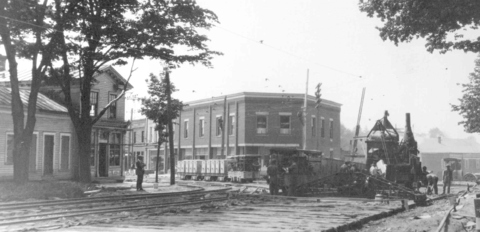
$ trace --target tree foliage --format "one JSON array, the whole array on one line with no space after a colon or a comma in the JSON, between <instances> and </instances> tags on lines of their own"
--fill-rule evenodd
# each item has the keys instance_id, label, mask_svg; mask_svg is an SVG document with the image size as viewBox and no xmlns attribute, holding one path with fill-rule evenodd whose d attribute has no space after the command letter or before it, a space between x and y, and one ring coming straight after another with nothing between
<instances>
[{"instance_id":1,"label":"tree foliage","mask_svg":"<svg viewBox=\"0 0 480 232\"><path fill-rule=\"evenodd\" d=\"M178 117L180 113L185 105L177 99L172 99L171 108L171 112L169 116L167 109L167 84L164 77L160 79L153 74L150 74L150 79L146 81L148 85L148 97L141 98L142 106L140 110L141 114L146 116L146 117L154 122L156 126L155 130L160 131L162 136L159 138L161 142L166 142L168 134L166 129L168 122ZM170 84L171 93L175 92L176 90L174 85Z\"/></svg>"},{"instance_id":2,"label":"tree foliage","mask_svg":"<svg viewBox=\"0 0 480 232\"><path fill-rule=\"evenodd\" d=\"M458 112L463 118L463 120L459 122L459 125L463 125L466 132L471 133L476 133L480 132L480 57L475 60L475 65L474 72L470 74L469 79L469 83L465 84L462 84L463 90L462 89L463 95L459 100L461 102L457 105L451 105L453 111Z\"/></svg>"},{"instance_id":3,"label":"tree foliage","mask_svg":"<svg viewBox=\"0 0 480 232\"><path fill-rule=\"evenodd\" d=\"M476 31L480 23L480 1L476 0L453 0L449 1L439 0L433 0L429 1L421 0L360 0L360 10L366 13L370 17L376 17L382 20L383 25L377 28L380 32L380 37L384 40L389 40L393 42L397 45L401 42L409 42L414 39L421 38L426 38L426 47L429 52L436 50L444 53L452 49L475 52L476 53L480 52L480 39L476 38L472 40L467 38L468 31Z\"/></svg>"},{"instance_id":4,"label":"tree foliage","mask_svg":"<svg viewBox=\"0 0 480 232\"><path fill-rule=\"evenodd\" d=\"M91 117L88 111L79 111L79 109L89 109L91 103L89 98L92 86L96 81L95 76L99 73L102 66L108 63L116 65L125 65L130 58L141 59L146 58L161 59L176 67L184 63L199 63L210 67L212 57L222 53L210 50L206 43L209 39L198 31L211 28L217 22L217 16L212 12L197 5L195 1L170 0L54 0L50 7L51 11L50 17L58 28L54 36L58 46L54 49L57 53L57 58L63 65L50 74L61 87L69 113L76 131L79 144L77 154L79 159L73 159L74 178L83 182L90 182L90 150L92 126L99 120L113 102L107 103L96 117ZM70 87L76 81L75 77L80 77L79 85L81 97L80 108L73 103ZM114 101L118 100L124 93L123 92Z\"/></svg>"},{"instance_id":5,"label":"tree foliage","mask_svg":"<svg viewBox=\"0 0 480 232\"><path fill-rule=\"evenodd\" d=\"M28 180L28 174L30 147L32 141L32 137L36 122L36 105L39 89L48 65L53 55L53 48L56 42L51 38L52 32L45 29L50 26L47 19L48 11L47 0L41 1L27 0L21 1L5 0L0 2L0 35L1 43L4 47L9 65L9 72L11 95L11 105L14 135L13 160L13 172L14 180L18 183L22 183ZM17 57L25 58L31 60L31 81L26 113L20 95L20 90L18 76Z\"/></svg>"},{"instance_id":6,"label":"tree foliage","mask_svg":"<svg viewBox=\"0 0 480 232\"><path fill-rule=\"evenodd\" d=\"M435 138L442 137L446 138L447 137L446 134L437 127L435 128L433 128L429 130L429 138Z\"/></svg>"}]
</instances>

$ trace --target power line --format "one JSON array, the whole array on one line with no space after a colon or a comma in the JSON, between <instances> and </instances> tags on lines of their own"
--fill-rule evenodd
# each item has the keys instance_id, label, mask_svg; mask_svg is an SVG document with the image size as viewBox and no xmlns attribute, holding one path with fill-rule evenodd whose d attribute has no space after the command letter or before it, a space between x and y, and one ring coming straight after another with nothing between
<instances>
[{"instance_id":1,"label":"power line","mask_svg":"<svg viewBox=\"0 0 480 232\"><path fill-rule=\"evenodd\" d=\"M235 35L256 43L259 43L277 51L281 52L288 55L311 63L331 70L337 72L345 74L351 76L359 78L362 78L362 76L357 74L355 74L341 70L322 64L312 61L300 56L284 50L275 47L267 44L262 40L256 40L238 33L217 25L216 27Z\"/></svg>"}]
</instances>

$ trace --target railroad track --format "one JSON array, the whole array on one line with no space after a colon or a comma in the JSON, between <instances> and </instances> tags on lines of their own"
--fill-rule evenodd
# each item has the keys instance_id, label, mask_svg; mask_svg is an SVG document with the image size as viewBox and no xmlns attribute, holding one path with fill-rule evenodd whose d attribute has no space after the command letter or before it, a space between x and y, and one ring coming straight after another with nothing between
<instances>
[{"instance_id":1,"label":"railroad track","mask_svg":"<svg viewBox=\"0 0 480 232\"><path fill-rule=\"evenodd\" d=\"M56 219L83 216L85 215L113 213L128 211L134 211L159 208L166 208L174 206L181 206L194 205L208 203L215 201L222 201L228 199L228 192L231 188L224 188L213 190L204 190L198 189L190 191L166 193L146 194L139 194L124 196L94 197L85 199L76 199L53 201L32 202L7 204L0 204L0 230L6 226L38 222L51 221Z\"/></svg>"}]
</instances>

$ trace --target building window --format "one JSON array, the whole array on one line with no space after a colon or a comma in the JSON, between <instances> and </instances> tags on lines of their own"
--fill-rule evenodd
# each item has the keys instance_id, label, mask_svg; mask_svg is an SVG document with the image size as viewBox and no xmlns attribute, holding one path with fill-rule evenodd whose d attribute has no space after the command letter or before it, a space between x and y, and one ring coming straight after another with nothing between
<instances>
[{"instance_id":1,"label":"building window","mask_svg":"<svg viewBox=\"0 0 480 232\"><path fill-rule=\"evenodd\" d=\"M98 112L98 92L93 92L93 90L90 94L90 103L91 107L90 112L90 116L96 116Z\"/></svg>"},{"instance_id":2,"label":"building window","mask_svg":"<svg viewBox=\"0 0 480 232\"><path fill-rule=\"evenodd\" d=\"M60 164L60 169L63 170L67 170L69 169L70 153L70 136L68 135L61 135L61 145Z\"/></svg>"},{"instance_id":3,"label":"building window","mask_svg":"<svg viewBox=\"0 0 480 232\"><path fill-rule=\"evenodd\" d=\"M218 136L222 135L223 127L223 117L221 116L217 116L216 119L216 136Z\"/></svg>"},{"instance_id":4,"label":"building window","mask_svg":"<svg viewBox=\"0 0 480 232\"><path fill-rule=\"evenodd\" d=\"M188 120L185 120L184 123L184 138L188 138Z\"/></svg>"},{"instance_id":5,"label":"building window","mask_svg":"<svg viewBox=\"0 0 480 232\"><path fill-rule=\"evenodd\" d=\"M200 118L199 121L199 137L203 137L204 136L204 132L205 126L204 128L205 122L204 118Z\"/></svg>"},{"instance_id":6,"label":"building window","mask_svg":"<svg viewBox=\"0 0 480 232\"><path fill-rule=\"evenodd\" d=\"M280 115L280 134L290 134L291 130L290 125L290 116L288 115Z\"/></svg>"},{"instance_id":7,"label":"building window","mask_svg":"<svg viewBox=\"0 0 480 232\"><path fill-rule=\"evenodd\" d=\"M109 159L110 157L109 164L111 166L120 166L120 148L121 134L117 133L111 133L110 136L110 154Z\"/></svg>"},{"instance_id":8,"label":"building window","mask_svg":"<svg viewBox=\"0 0 480 232\"><path fill-rule=\"evenodd\" d=\"M330 150L330 158L333 158L334 156L334 151L332 150Z\"/></svg>"},{"instance_id":9,"label":"building window","mask_svg":"<svg viewBox=\"0 0 480 232\"><path fill-rule=\"evenodd\" d=\"M228 134L230 135L234 135L235 123L235 117L234 115L230 115L229 117L228 124Z\"/></svg>"},{"instance_id":10,"label":"building window","mask_svg":"<svg viewBox=\"0 0 480 232\"><path fill-rule=\"evenodd\" d=\"M12 165L13 163L13 157L14 139L14 135L12 134L7 134L6 147L6 155L4 164L7 165Z\"/></svg>"},{"instance_id":11,"label":"building window","mask_svg":"<svg viewBox=\"0 0 480 232\"><path fill-rule=\"evenodd\" d=\"M322 118L321 121L321 137L324 138L325 136L325 119Z\"/></svg>"},{"instance_id":12,"label":"building window","mask_svg":"<svg viewBox=\"0 0 480 232\"><path fill-rule=\"evenodd\" d=\"M257 122L256 126L257 134L266 134L267 132L267 116L265 115L257 115Z\"/></svg>"},{"instance_id":13,"label":"building window","mask_svg":"<svg viewBox=\"0 0 480 232\"><path fill-rule=\"evenodd\" d=\"M331 119L330 123L330 127L329 134L330 139L333 139L333 131L334 123Z\"/></svg>"},{"instance_id":14,"label":"building window","mask_svg":"<svg viewBox=\"0 0 480 232\"><path fill-rule=\"evenodd\" d=\"M133 132L133 137L132 135L133 139L133 144L137 143L136 142L136 132Z\"/></svg>"},{"instance_id":15,"label":"building window","mask_svg":"<svg viewBox=\"0 0 480 232\"><path fill-rule=\"evenodd\" d=\"M311 128L311 133L312 137L316 137L317 122L316 117L312 117Z\"/></svg>"},{"instance_id":16,"label":"building window","mask_svg":"<svg viewBox=\"0 0 480 232\"><path fill-rule=\"evenodd\" d=\"M95 144L96 142L95 141L97 132L96 134L95 131L92 130L91 136L92 140L91 145L90 162L91 167L92 166L95 166L95 147L96 149Z\"/></svg>"},{"instance_id":17,"label":"building window","mask_svg":"<svg viewBox=\"0 0 480 232\"><path fill-rule=\"evenodd\" d=\"M141 142L144 143L145 141L145 132L143 131L141 131Z\"/></svg>"},{"instance_id":18,"label":"building window","mask_svg":"<svg viewBox=\"0 0 480 232\"><path fill-rule=\"evenodd\" d=\"M29 170L30 172L34 172L36 171L37 157L37 148L38 138L38 134L33 134L32 137L32 141L30 149L30 155L29 166Z\"/></svg>"},{"instance_id":19,"label":"building window","mask_svg":"<svg viewBox=\"0 0 480 232\"><path fill-rule=\"evenodd\" d=\"M113 118L112 119L116 118L117 115L116 114L117 110L116 103L115 101L114 104L113 102L109 109L109 118ZM115 94L109 94L109 100L108 98L109 102L110 102L117 98L117 95Z\"/></svg>"},{"instance_id":20,"label":"building window","mask_svg":"<svg viewBox=\"0 0 480 232\"><path fill-rule=\"evenodd\" d=\"M149 143L153 142L152 138L153 140L153 129L151 126L149 129L149 137L148 142L151 142Z\"/></svg>"}]
</instances>

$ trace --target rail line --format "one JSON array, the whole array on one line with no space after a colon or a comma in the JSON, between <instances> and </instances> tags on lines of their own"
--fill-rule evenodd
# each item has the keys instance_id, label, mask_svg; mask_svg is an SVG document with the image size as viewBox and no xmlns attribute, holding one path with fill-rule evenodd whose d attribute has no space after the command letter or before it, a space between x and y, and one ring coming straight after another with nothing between
<instances>
[{"instance_id":1,"label":"rail line","mask_svg":"<svg viewBox=\"0 0 480 232\"><path fill-rule=\"evenodd\" d=\"M440 223L440 224L436 230L438 232L439 232L445 227L448 227L447 223L446 223L450 218L452 212L459 203L460 199L468 193L469 193L470 186L468 186L468 189L461 194L459 196L458 193L454 203L454 204L447 212ZM478 185L474 185L472 189L476 187ZM446 230L447 232L448 228L446 228L445 232Z\"/></svg>"},{"instance_id":2,"label":"rail line","mask_svg":"<svg viewBox=\"0 0 480 232\"><path fill-rule=\"evenodd\" d=\"M127 200L132 199L153 198L160 197L175 196L180 192L166 192L168 193L152 193L134 194L126 195L108 196L98 197L80 198L76 198L56 200L51 200L32 202L8 203L4 203L0 204L0 211L4 211L8 210L42 206L52 206L73 204L90 203L110 201ZM192 194L200 192L205 191L203 187L196 187L199 189L190 190L181 192L183 194Z\"/></svg>"},{"instance_id":3,"label":"rail line","mask_svg":"<svg viewBox=\"0 0 480 232\"><path fill-rule=\"evenodd\" d=\"M164 207L192 205L212 202L213 201L222 201L228 199L228 192L231 188L222 188L224 189L208 190L209 191L180 192L165 194L153 194L157 196L149 196L149 198L163 199L171 197L181 198L181 201L174 201L157 203L153 202L131 202L136 205L127 206L123 205L119 206L101 207L90 207L87 209L83 209L77 205L79 201L72 201L68 203L74 206L52 209L53 212L45 212L29 214L29 213L4 217L0 217L0 227L31 222L48 221L61 218L81 216L93 214L101 214L128 211L132 211ZM137 198L129 198L129 200L147 199L143 196L135 196ZM92 202L83 201L79 204L97 203L99 201L96 200ZM209 197L206 199L208 195L212 196L217 194L224 195L219 197ZM62 202L59 206L65 206L67 202ZM48 206L53 206L52 202L47 202ZM41 207L38 203L33 207ZM22 207L27 207L26 202ZM70 210L68 209L74 208L77 210ZM184 197L190 197L189 199L185 199ZM119 199L115 199L114 201L119 201ZM65 212L66 209L70 211ZM146 194L139 194L142 195L148 195Z\"/></svg>"}]
</instances>

